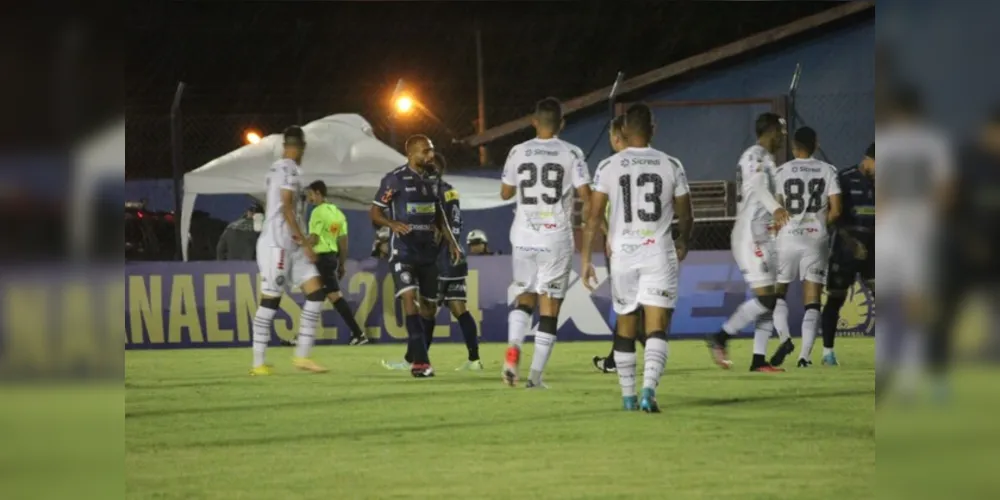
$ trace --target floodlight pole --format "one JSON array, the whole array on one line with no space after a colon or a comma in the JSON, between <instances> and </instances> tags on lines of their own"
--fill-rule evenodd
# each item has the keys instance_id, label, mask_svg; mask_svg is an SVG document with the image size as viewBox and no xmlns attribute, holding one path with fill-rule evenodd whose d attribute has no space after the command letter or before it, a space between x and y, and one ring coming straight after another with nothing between
<instances>
[{"instance_id":1,"label":"floodlight pole","mask_svg":"<svg viewBox=\"0 0 1000 500\"><path fill-rule=\"evenodd\" d=\"M184 82L179 81L171 107L170 122L174 193L174 201L175 247L175 260L183 260L183 243L181 222L183 218L182 210L183 184L183 142L182 137L183 133L181 109L180 108L185 86Z\"/></svg>"}]
</instances>

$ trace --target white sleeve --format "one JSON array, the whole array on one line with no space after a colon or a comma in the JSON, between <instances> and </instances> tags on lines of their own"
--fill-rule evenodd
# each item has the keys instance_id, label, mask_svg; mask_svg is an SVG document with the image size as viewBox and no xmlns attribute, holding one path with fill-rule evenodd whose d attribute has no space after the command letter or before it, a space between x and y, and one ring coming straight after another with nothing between
<instances>
[{"instance_id":1,"label":"white sleeve","mask_svg":"<svg viewBox=\"0 0 1000 500\"><path fill-rule=\"evenodd\" d=\"M516 187L518 184L518 174L517 170L519 166L520 156L518 148L516 147L511 149L511 150L506 161L502 176L502 183L506 185Z\"/></svg>"},{"instance_id":2,"label":"white sleeve","mask_svg":"<svg viewBox=\"0 0 1000 500\"><path fill-rule=\"evenodd\" d=\"M690 190L686 172L682 164L678 160L672 159L669 161L674 165L675 181L675 185L673 194L675 198L690 194Z\"/></svg>"},{"instance_id":3,"label":"white sleeve","mask_svg":"<svg viewBox=\"0 0 1000 500\"><path fill-rule=\"evenodd\" d=\"M610 165L611 161L606 159L598 168L594 180L594 190L601 193L608 194L612 191L613 187L612 183L615 181L610 178L614 176L610 175L611 166Z\"/></svg>"},{"instance_id":4,"label":"white sleeve","mask_svg":"<svg viewBox=\"0 0 1000 500\"><path fill-rule=\"evenodd\" d=\"M583 159L574 159L574 163L571 174L574 188L578 189L584 186L590 185L592 181L587 164Z\"/></svg>"},{"instance_id":5,"label":"white sleeve","mask_svg":"<svg viewBox=\"0 0 1000 500\"><path fill-rule=\"evenodd\" d=\"M838 195L842 194L842 191L839 182L836 170L831 167L828 171L827 178L828 176L827 185L827 195L830 196Z\"/></svg>"},{"instance_id":6,"label":"white sleeve","mask_svg":"<svg viewBox=\"0 0 1000 500\"><path fill-rule=\"evenodd\" d=\"M772 214L777 211L781 207L768 187L767 176L763 169L759 169L752 173L749 180L749 185L751 192L750 196L756 197L764 206L767 211Z\"/></svg>"},{"instance_id":7,"label":"white sleeve","mask_svg":"<svg viewBox=\"0 0 1000 500\"><path fill-rule=\"evenodd\" d=\"M283 190L294 191L298 191L300 187L300 179L298 169L288 165L283 165L280 172L281 177L280 182L280 188Z\"/></svg>"}]
</instances>

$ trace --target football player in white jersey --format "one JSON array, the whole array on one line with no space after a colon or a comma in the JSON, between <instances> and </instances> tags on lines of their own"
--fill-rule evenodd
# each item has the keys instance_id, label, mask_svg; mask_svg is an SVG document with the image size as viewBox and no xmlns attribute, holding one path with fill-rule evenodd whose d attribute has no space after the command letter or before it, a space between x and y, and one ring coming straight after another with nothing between
<instances>
[{"instance_id":1,"label":"football player in white jersey","mask_svg":"<svg viewBox=\"0 0 1000 500\"><path fill-rule=\"evenodd\" d=\"M304 232L305 198L302 191L300 164L306 147L304 131L298 127L290 127L284 131L283 157L273 164L266 177L266 212L264 224L257 245L257 260L262 280L260 305L255 316L253 326L253 351L254 355L252 375L259 376L271 374L271 368L266 362L265 355L267 346L271 338L271 329L282 297L291 285L300 288L307 298L302 310L295 356L292 363L301 370L319 373L328 371L307 357L314 343L325 298L323 284L314 263L317 259Z\"/></svg>"},{"instance_id":2,"label":"football player in white jersey","mask_svg":"<svg viewBox=\"0 0 1000 500\"><path fill-rule=\"evenodd\" d=\"M830 240L827 228L840 217L842 206L841 194L836 167L813 158L818 146L817 133L808 126L795 131L792 151L794 158L777 169L777 199L789 213L790 221L779 232L777 242L779 264L776 289L777 301L774 313L774 324L780 338L784 340L770 361L771 365L777 367L782 365L786 356L794 352L794 345L790 339L789 312L785 298L788 284L801 279L803 286L805 312L802 325L802 343L798 364L799 368L811 366L811 353L818 331L821 307L821 294L827 280L827 271L830 249Z\"/></svg>"},{"instance_id":3,"label":"football player in white jersey","mask_svg":"<svg viewBox=\"0 0 1000 500\"><path fill-rule=\"evenodd\" d=\"M654 130L652 112L645 104L634 104L626 111L623 129L629 147L601 163L596 172L588 223L585 227L582 246L582 281L591 292L599 284L591 262L593 238L610 201L609 230L612 297L617 318L614 354L625 410L659 413L656 392L668 358L667 334L678 295L679 266L687 254L687 243L694 225L688 184L684 168L678 160L649 146ZM644 310L646 336L642 398L636 395L636 332L637 312L640 307ZM675 211L679 221L679 239L674 242L672 228Z\"/></svg>"},{"instance_id":4,"label":"football player in white jersey","mask_svg":"<svg viewBox=\"0 0 1000 500\"><path fill-rule=\"evenodd\" d=\"M761 372L783 371L771 366L766 359L767 343L773 331L773 314L777 299L775 292L777 265L775 234L789 221L789 214L775 198L775 160L773 154L781 148L787 134L785 120L773 113L764 113L757 118L755 129L758 142L743 153L740 160L737 180L739 184L738 217L732 233L731 244L736 262L756 297L743 303L725 323L719 333L709 337L708 341L715 363L728 370L732 365L727 350L728 340L749 324L755 323L753 359L750 371Z\"/></svg>"},{"instance_id":5,"label":"football player in white jersey","mask_svg":"<svg viewBox=\"0 0 1000 500\"><path fill-rule=\"evenodd\" d=\"M540 321L535 337L535 350L527 388L542 387L542 375L555 343L561 302L565 298L574 251L572 216L575 193L586 202L590 197L590 176L583 152L577 147L556 137L564 125L561 103L548 97L537 104L533 119L537 137L512 148L503 171L501 196L505 201L517 197L516 216L511 228L513 279L517 295L516 305L509 315L509 345L502 374L505 383L514 387L518 380L522 344L531 326L532 315L536 306L539 310Z\"/></svg>"},{"instance_id":6,"label":"football player in white jersey","mask_svg":"<svg viewBox=\"0 0 1000 500\"><path fill-rule=\"evenodd\" d=\"M929 320L931 279L935 271L935 256L932 252L937 243L938 227L954 195L956 176L951 147L946 137L923 119L921 99L915 89L898 89L890 95L887 114L876 126L876 142L880 156L880 167L876 172L875 203L882 206L882 217L876 219L875 226L880 241L875 248L877 287L880 287L885 321L875 323L876 347L876 401L880 400L897 368L905 361L921 361L925 330ZM915 378L908 378L906 390L914 390ZM909 363L913 367L919 367L919 363Z\"/></svg>"}]
</instances>

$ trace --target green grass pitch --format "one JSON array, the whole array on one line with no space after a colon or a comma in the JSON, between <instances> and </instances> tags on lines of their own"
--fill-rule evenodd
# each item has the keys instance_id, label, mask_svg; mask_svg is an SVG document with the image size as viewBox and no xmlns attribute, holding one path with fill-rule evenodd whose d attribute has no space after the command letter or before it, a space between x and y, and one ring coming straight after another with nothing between
<instances>
[{"instance_id":1,"label":"green grass pitch","mask_svg":"<svg viewBox=\"0 0 1000 500\"><path fill-rule=\"evenodd\" d=\"M702 342L672 342L667 370L659 390L662 415L621 412L617 376L596 373L589 359L608 350L607 342L558 343L545 378L551 388L545 392L505 388L499 378L504 345L483 345L486 373L453 373L464 358L464 345L436 345L431 351L439 377L425 381L381 369L379 359L400 357L404 346L318 347L314 358L334 370L325 376L297 373L290 367L290 349L268 350L278 374L269 378L249 378L250 349L131 352L126 353L125 490L128 499L541 499L729 498L738 499L870 499L875 478L874 343L873 339L841 339L837 349L844 367L799 369L775 375L747 373L751 343L734 343L732 357L739 364L729 373L713 367Z\"/></svg>"}]
</instances>

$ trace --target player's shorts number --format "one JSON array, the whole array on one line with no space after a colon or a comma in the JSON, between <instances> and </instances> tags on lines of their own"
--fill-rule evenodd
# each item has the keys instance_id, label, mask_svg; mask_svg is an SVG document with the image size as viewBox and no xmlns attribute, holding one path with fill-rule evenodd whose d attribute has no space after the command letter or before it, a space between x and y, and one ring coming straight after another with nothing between
<instances>
[{"instance_id":1,"label":"player's shorts number","mask_svg":"<svg viewBox=\"0 0 1000 500\"><path fill-rule=\"evenodd\" d=\"M518 174L522 179L520 183L521 205L538 205L539 197L529 195L529 190L533 191L539 184L546 189L541 194L541 201L547 205L554 205L560 202L562 198L561 193L565 175L565 171L562 165L551 163L543 164L540 169L535 163L525 163L518 166Z\"/></svg>"},{"instance_id":2,"label":"player's shorts number","mask_svg":"<svg viewBox=\"0 0 1000 500\"><path fill-rule=\"evenodd\" d=\"M784 195L786 207L790 215L796 216L805 213L817 213L823 208L823 198L826 191L826 183L825 179L818 178L809 180L807 183L801 179L792 178L786 181L784 187Z\"/></svg>"},{"instance_id":3,"label":"player's shorts number","mask_svg":"<svg viewBox=\"0 0 1000 500\"><path fill-rule=\"evenodd\" d=\"M643 208L640 208L635 212L641 222L657 222L662 218L663 212L660 200L663 194L663 180L660 175L652 173L641 173L636 180L636 187L643 195L644 201L652 206L652 211L648 211ZM624 204L624 223L633 223L633 198L631 173L619 177L619 184L622 190L622 197Z\"/></svg>"}]
</instances>

